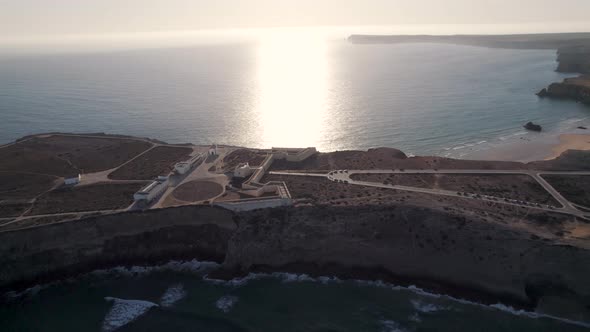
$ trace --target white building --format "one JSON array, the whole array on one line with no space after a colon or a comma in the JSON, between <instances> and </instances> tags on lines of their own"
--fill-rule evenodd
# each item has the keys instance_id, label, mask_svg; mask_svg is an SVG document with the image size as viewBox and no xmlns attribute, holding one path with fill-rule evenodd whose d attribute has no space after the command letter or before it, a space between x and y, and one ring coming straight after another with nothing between
<instances>
[{"instance_id":1,"label":"white building","mask_svg":"<svg viewBox=\"0 0 590 332\"><path fill-rule=\"evenodd\" d=\"M81 181L81 175L79 174L76 176L66 177L64 181L64 184L67 185L75 185L80 183Z\"/></svg>"},{"instance_id":2,"label":"white building","mask_svg":"<svg viewBox=\"0 0 590 332\"><path fill-rule=\"evenodd\" d=\"M218 148L216 144L210 146L208 154L213 156L217 156L218 154Z\"/></svg>"},{"instance_id":3,"label":"white building","mask_svg":"<svg viewBox=\"0 0 590 332\"><path fill-rule=\"evenodd\" d=\"M250 176L254 172L254 168L253 170L248 163L243 163L238 165L234 171L234 177L241 178L246 178Z\"/></svg>"},{"instance_id":4,"label":"white building","mask_svg":"<svg viewBox=\"0 0 590 332\"><path fill-rule=\"evenodd\" d=\"M189 172L198 162L202 160L201 158L202 156L201 154L191 157L189 160L177 163L174 167L174 171L178 174L183 175Z\"/></svg>"},{"instance_id":5,"label":"white building","mask_svg":"<svg viewBox=\"0 0 590 332\"><path fill-rule=\"evenodd\" d=\"M137 203L141 203L148 204L152 202L157 198L158 198L165 192L168 187L169 182L168 177L161 176L134 194L134 199Z\"/></svg>"}]
</instances>

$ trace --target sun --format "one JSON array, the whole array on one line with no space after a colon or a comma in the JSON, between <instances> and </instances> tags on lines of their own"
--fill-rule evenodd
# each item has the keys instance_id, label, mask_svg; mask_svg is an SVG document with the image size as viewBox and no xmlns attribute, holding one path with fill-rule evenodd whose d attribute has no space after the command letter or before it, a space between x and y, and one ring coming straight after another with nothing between
<instances>
[{"instance_id":1,"label":"sun","mask_svg":"<svg viewBox=\"0 0 590 332\"><path fill-rule=\"evenodd\" d=\"M262 135L261 139L264 146L282 146L287 147L316 146L320 138L327 107L328 82L327 48L325 39L310 32L288 32L282 31L267 34L261 37L258 52L258 98L256 106L256 112Z\"/></svg>"}]
</instances>

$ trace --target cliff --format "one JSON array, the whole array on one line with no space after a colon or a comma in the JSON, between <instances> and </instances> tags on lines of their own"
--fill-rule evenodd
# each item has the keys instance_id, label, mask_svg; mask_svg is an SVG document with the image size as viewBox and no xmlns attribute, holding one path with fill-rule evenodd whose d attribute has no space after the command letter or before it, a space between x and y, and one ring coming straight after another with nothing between
<instances>
[{"instance_id":1,"label":"cliff","mask_svg":"<svg viewBox=\"0 0 590 332\"><path fill-rule=\"evenodd\" d=\"M405 205L384 207L372 206L349 208L317 207L261 211L239 218L240 227L229 243L223 269L231 276L253 271L280 271L306 273L313 275L333 275L349 278L386 280L397 284L414 285L439 292L491 303L503 302L526 308L540 306L539 310L557 313L564 304L568 309L563 315L575 313L576 317L590 318L590 285L586 282L590 272L590 250L555 243L502 223L490 222L477 215L465 217L453 212Z\"/></svg>"},{"instance_id":2,"label":"cliff","mask_svg":"<svg viewBox=\"0 0 590 332\"><path fill-rule=\"evenodd\" d=\"M569 99L586 104L590 104L590 76L580 76L582 77L569 78L560 83L553 83L547 88L542 90L537 94L541 97L549 97L563 99Z\"/></svg>"},{"instance_id":3,"label":"cliff","mask_svg":"<svg viewBox=\"0 0 590 332\"><path fill-rule=\"evenodd\" d=\"M111 267L123 264L152 263L187 258L221 262L224 257L229 238L236 228L232 214L222 209L209 207L197 206L115 214L27 229L0 233L0 289L13 289L94 270L98 268Z\"/></svg>"},{"instance_id":4,"label":"cliff","mask_svg":"<svg viewBox=\"0 0 590 332\"><path fill-rule=\"evenodd\" d=\"M575 222L562 215L537 215L529 211L518 227L491 210L466 212L454 202L450 205L425 208L408 202L397 205L371 205L348 207L315 206L261 210L237 214L213 207L196 206L110 215L28 229L0 233L0 289L15 289L96 269L128 264L148 264L183 258L223 262L222 268L210 277L230 278L257 271L270 272L280 271L371 280L382 280L401 285L415 285L433 291L488 303L501 302L524 308L538 308L544 312L581 319L590 319L590 286L587 282L590 272L590 250L551 238L551 233ZM527 222L549 230L547 237L535 235L524 226Z\"/></svg>"}]
</instances>

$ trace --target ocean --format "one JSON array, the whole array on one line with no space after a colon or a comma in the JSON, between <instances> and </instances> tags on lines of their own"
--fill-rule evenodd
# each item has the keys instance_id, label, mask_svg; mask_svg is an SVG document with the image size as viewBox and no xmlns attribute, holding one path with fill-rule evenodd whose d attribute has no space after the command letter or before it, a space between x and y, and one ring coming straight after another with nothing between
<instances>
[{"instance_id":1,"label":"ocean","mask_svg":"<svg viewBox=\"0 0 590 332\"><path fill-rule=\"evenodd\" d=\"M198 144L216 143L259 148L315 146L321 151L368 148L385 146L398 148L409 154L468 157L470 153L495 147L534 133L527 133L522 127L528 120L540 124L550 134L590 123L590 109L574 102L540 99L534 94L551 83L576 74L556 73L556 52L552 50L514 50L431 44L375 45L352 45L343 38L322 38L309 34L268 35L253 41L240 41L169 48L52 54L0 54L0 144L9 142L25 135L42 132L103 132L156 138L172 143L192 142Z\"/></svg>"},{"instance_id":2,"label":"ocean","mask_svg":"<svg viewBox=\"0 0 590 332\"><path fill-rule=\"evenodd\" d=\"M500 304L489 306L426 292L416 287L405 288L378 282L344 281L333 278L312 278L308 276L280 273L270 275L252 274L244 278L226 282L207 279L207 274L216 264L191 261L187 262L172 262L162 266L148 268L138 267L96 271L87 275L41 287L36 287L19 294L9 294L8 305L0 306L0 320L3 331L177 331L376 331L381 332L426 331L584 331L590 328L590 323L565 320L550 316L513 309Z\"/></svg>"}]
</instances>

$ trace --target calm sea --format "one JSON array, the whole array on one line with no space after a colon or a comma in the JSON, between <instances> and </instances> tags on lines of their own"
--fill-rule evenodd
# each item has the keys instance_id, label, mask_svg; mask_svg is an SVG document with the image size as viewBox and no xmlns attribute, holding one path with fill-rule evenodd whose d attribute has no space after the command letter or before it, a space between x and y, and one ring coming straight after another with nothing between
<instances>
[{"instance_id":1,"label":"calm sea","mask_svg":"<svg viewBox=\"0 0 590 332\"><path fill-rule=\"evenodd\" d=\"M522 125L529 121L538 122L551 132L589 123L590 109L574 102L539 99L534 94L547 85L571 75L556 73L556 53L552 50L512 50L429 44L381 45L352 45L341 39L326 40L309 35L271 36L255 41L176 48L94 53L39 55L0 55L0 143L6 143L27 134L55 131L76 132L102 132L151 137L174 143L189 142L200 144L218 143L252 147L288 146L315 146L324 151L385 146L400 148L408 153L444 155L461 157L475 150L485 149L524 135Z\"/></svg>"}]
</instances>

